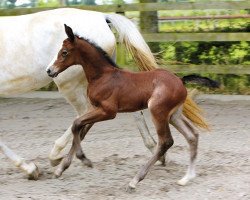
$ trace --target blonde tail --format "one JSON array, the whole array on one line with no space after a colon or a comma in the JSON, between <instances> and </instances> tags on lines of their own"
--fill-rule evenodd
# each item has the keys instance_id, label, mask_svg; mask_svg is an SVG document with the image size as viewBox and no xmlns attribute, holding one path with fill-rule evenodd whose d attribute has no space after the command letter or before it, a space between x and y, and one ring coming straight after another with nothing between
<instances>
[{"instance_id":1,"label":"blonde tail","mask_svg":"<svg viewBox=\"0 0 250 200\"><path fill-rule=\"evenodd\" d=\"M140 33L134 23L127 18L121 15L115 14L106 14L106 19L107 19L111 22L113 26L117 31L119 35L119 42L124 43L125 46L128 52L131 54L135 61L138 66L139 70L144 71L149 71L157 68L158 66L156 60L149 47Z\"/></svg>"},{"instance_id":2,"label":"blonde tail","mask_svg":"<svg viewBox=\"0 0 250 200\"><path fill-rule=\"evenodd\" d=\"M202 116L203 112L199 107L192 99L190 95L188 95L184 103L183 108L183 113L188 119L192 121L194 125L198 128L204 129L208 131L210 131L210 128L207 122L206 123L206 119Z\"/></svg>"}]
</instances>

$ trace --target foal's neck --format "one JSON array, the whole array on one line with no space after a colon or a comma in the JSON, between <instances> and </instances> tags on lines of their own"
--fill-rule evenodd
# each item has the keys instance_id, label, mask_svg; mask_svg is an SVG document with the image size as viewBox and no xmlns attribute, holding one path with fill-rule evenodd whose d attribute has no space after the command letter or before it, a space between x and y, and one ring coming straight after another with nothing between
<instances>
[{"instance_id":1,"label":"foal's neck","mask_svg":"<svg viewBox=\"0 0 250 200\"><path fill-rule=\"evenodd\" d=\"M80 52L81 56L80 61L84 71L87 79L89 83L101 77L105 72L114 70L114 68L101 52L97 50L97 48L88 42L84 40L82 40L80 41L81 45L79 45Z\"/></svg>"}]
</instances>

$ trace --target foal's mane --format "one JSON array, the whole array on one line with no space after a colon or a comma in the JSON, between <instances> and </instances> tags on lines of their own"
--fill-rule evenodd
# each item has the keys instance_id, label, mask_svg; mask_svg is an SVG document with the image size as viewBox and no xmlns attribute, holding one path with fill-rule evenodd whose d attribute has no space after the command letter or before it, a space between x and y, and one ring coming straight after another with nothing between
<instances>
[{"instance_id":1,"label":"foal's mane","mask_svg":"<svg viewBox=\"0 0 250 200\"><path fill-rule=\"evenodd\" d=\"M89 39L82 37L78 36L80 35L75 35L76 37L80 39L85 41L95 48L100 54L101 56L102 54L103 58L105 58L109 63L110 64L114 67L116 68L120 68L118 66L112 59L108 54L106 51L105 51L99 46L94 42L89 40Z\"/></svg>"}]
</instances>

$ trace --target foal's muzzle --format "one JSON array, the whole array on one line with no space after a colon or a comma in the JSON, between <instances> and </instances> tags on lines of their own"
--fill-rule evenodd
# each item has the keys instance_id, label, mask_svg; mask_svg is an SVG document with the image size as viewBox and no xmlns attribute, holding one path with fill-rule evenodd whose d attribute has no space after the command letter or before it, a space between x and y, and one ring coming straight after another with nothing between
<instances>
[{"instance_id":1,"label":"foal's muzzle","mask_svg":"<svg viewBox=\"0 0 250 200\"><path fill-rule=\"evenodd\" d=\"M48 75L49 76L53 78L57 77L58 73L59 72L55 72L49 68L46 70L46 71Z\"/></svg>"}]
</instances>

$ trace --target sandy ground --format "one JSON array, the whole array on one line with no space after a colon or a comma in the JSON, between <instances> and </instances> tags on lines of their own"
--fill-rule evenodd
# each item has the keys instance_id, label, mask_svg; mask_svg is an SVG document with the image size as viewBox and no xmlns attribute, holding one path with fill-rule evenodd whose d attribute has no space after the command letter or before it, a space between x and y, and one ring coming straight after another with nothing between
<instances>
[{"instance_id":1,"label":"sandy ground","mask_svg":"<svg viewBox=\"0 0 250 200\"><path fill-rule=\"evenodd\" d=\"M9 98L0 100L0 136L4 142L18 153L29 160L36 162L42 173L38 181L28 181L23 173L14 167L4 155L0 153L0 199L8 200L15 199L55 200L64 199L70 200L77 199L97 200L116 199L134 199L143 200L154 199L207 200L214 199L241 200L250 199L250 118L250 101L225 101L209 99L197 101L207 113L208 118L213 126L212 133L201 133L199 148L199 154L197 162L197 178L184 187L177 185L176 181L184 175L188 161L188 147L182 136L174 130L172 130L175 142L174 146L169 151L170 160L166 167L155 165L143 181L139 183L136 191L131 194L125 192L125 187L138 170L149 158L151 154L144 146L135 124L134 119L131 114L121 114L114 120L100 123L95 125L86 137L82 145L86 154L93 162L94 168L88 168L82 165L76 158L69 169L58 179L52 179L54 169L50 166L47 156L50 151L54 141L64 132L74 119L75 113L64 99L58 98L51 99L31 98ZM151 132L155 132L147 112L146 111L147 119Z\"/></svg>"}]
</instances>

